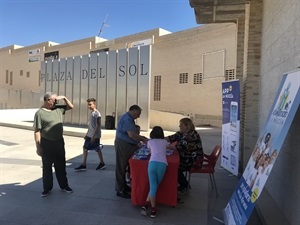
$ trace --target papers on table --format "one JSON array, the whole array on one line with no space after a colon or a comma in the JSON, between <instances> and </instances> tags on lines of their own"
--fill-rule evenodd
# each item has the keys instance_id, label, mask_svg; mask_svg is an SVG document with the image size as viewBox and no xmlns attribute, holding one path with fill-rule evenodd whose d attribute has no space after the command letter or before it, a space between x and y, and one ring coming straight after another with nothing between
<instances>
[{"instance_id":1,"label":"papers on table","mask_svg":"<svg viewBox=\"0 0 300 225\"><path fill-rule=\"evenodd\" d=\"M150 152L148 148L144 146L143 146L137 150L134 154L132 158L135 159L137 159L146 160L150 154Z\"/></svg>"},{"instance_id":2,"label":"papers on table","mask_svg":"<svg viewBox=\"0 0 300 225\"><path fill-rule=\"evenodd\" d=\"M166 152L167 157L168 155L172 155L173 154L173 150L167 149Z\"/></svg>"},{"instance_id":3,"label":"papers on table","mask_svg":"<svg viewBox=\"0 0 300 225\"><path fill-rule=\"evenodd\" d=\"M134 159L139 159L144 160L148 159L148 157L150 154L150 152L148 148L144 146L140 148L134 153L135 154L131 157ZM166 151L166 155L168 156L173 154L174 150L167 149Z\"/></svg>"}]
</instances>

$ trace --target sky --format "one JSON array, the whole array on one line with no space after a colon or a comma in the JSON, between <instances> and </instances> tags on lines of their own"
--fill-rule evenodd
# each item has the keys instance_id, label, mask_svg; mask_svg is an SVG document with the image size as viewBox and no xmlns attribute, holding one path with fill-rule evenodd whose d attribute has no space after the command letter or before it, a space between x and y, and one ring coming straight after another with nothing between
<instances>
[{"instance_id":1,"label":"sky","mask_svg":"<svg viewBox=\"0 0 300 225\"><path fill-rule=\"evenodd\" d=\"M189 0L0 0L0 48L12 45L28 46L44 42L50 41L58 43L64 43L91 37L98 36L101 26L105 22L106 26L103 27L100 37L104 38L109 40L150 30L157 28L161 28L173 32L181 31L199 26L196 22L194 11L190 6Z\"/></svg>"}]
</instances>

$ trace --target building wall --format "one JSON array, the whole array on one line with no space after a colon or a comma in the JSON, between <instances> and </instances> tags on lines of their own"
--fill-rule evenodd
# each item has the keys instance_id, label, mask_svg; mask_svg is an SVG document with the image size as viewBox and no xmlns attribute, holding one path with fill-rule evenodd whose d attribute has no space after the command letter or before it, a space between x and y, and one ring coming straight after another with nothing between
<instances>
[{"instance_id":1,"label":"building wall","mask_svg":"<svg viewBox=\"0 0 300 225\"><path fill-rule=\"evenodd\" d=\"M190 0L190 5L194 8L197 23L208 23L227 22L236 18L238 27L237 32L237 58L237 78L240 78L240 72L243 68L242 90L241 131L241 160L245 163L249 160L250 154L267 117L280 83L283 74L296 69L300 66L300 0L251 0L247 1L239 0L220 1L208 0ZM267 182L264 190L257 202L257 207L259 210L263 223L272 225L291 224L293 225L300 224L299 208L300 204L299 194L300 186L299 164L300 154L299 150L300 116L299 106L297 113L293 121L270 177Z\"/></svg>"},{"instance_id":2,"label":"building wall","mask_svg":"<svg viewBox=\"0 0 300 225\"><path fill-rule=\"evenodd\" d=\"M181 113L193 117L195 123L202 124L207 123L221 126L221 106L222 108L221 84L225 79L224 74L225 70L234 69L236 64L236 24L211 24L198 29L193 29L175 33L171 35L166 35L155 39L155 43L153 48L152 67L152 87L154 87L154 76L161 76L161 101L153 101L153 88L151 95L151 109L158 110ZM203 80L202 84L193 84L194 74L203 73ZM180 73L188 73L188 82L183 84L179 84L179 77ZM219 119L217 123L212 122L217 118ZM215 67L220 69L214 71ZM211 74L216 75L213 78Z\"/></svg>"},{"instance_id":3,"label":"building wall","mask_svg":"<svg viewBox=\"0 0 300 225\"><path fill-rule=\"evenodd\" d=\"M60 59L74 56L85 55L98 50L115 50L124 49L129 43L149 39L153 40L152 53L152 65L151 69L152 73L150 95L150 109L182 114L193 118L196 125L207 124L221 126L222 120L221 84L225 79L225 70L236 69L236 25L232 23L228 24L214 24L196 27L195 28L174 33L169 32L160 28L110 40L104 40L97 37L93 37L61 44L51 42L47 42L31 46L15 48L12 46L0 49L0 54L3 64L0 71L1 77L5 78L7 70L13 73L13 84L8 83L1 81L0 86L6 89L23 89L36 92L40 92L39 80L40 68L41 62L28 62L28 51L34 49L40 49L40 59L44 60L44 53L58 51ZM159 75L162 77L161 90L161 97L160 101L154 101L154 76ZM202 73L203 77L203 84L193 84L194 74ZM180 73L188 73L188 82L183 84L179 84L179 77ZM30 71L30 77L26 77L26 71ZM20 76L20 70L23 70L23 76Z\"/></svg>"},{"instance_id":4,"label":"building wall","mask_svg":"<svg viewBox=\"0 0 300 225\"><path fill-rule=\"evenodd\" d=\"M263 0L263 17L262 36L261 59L260 99L259 102L259 127L262 128L268 115L272 103L279 86L283 74L296 69L300 66L300 0L287 0L283 1L277 0ZM271 174L266 184L265 188L272 199L268 199L269 203L269 207L276 205L284 215L290 224L300 224L300 216L299 212L300 206L300 163L300 150L299 152L300 141L299 137L300 131L300 111L298 107L298 110L279 155ZM273 216L270 212L270 215L265 214L264 217L276 218L276 211L273 211ZM261 210L264 210L262 201L258 201Z\"/></svg>"},{"instance_id":5,"label":"building wall","mask_svg":"<svg viewBox=\"0 0 300 225\"><path fill-rule=\"evenodd\" d=\"M11 89L22 89L34 91L39 91L39 71L40 61L28 63L29 58L28 55L29 48L20 48L17 46L13 46L10 48L1 49L0 55L1 57L1 69L0 67L1 73L1 88L3 87ZM35 48L37 47L32 47Z\"/></svg>"}]
</instances>

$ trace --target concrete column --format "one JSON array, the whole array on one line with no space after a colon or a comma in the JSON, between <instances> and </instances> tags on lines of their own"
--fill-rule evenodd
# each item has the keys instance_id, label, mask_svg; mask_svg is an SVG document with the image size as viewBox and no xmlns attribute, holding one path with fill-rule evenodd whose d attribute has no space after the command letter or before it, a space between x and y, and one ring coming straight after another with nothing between
<instances>
[{"instance_id":1,"label":"concrete column","mask_svg":"<svg viewBox=\"0 0 300 225\"><path fill-rule=\"evenodd\" d=\"M236 69L236 79L240 79L240 94L241 92L240 99L240 132L241 130L240 137L240 155L242 158L243 154L243 146L244 140L243 136L244 124L244 100L243 83L243 79L244 71L243 73L244 63L245 37L245 17L243 16L237 19L237 35L236 33L237 39L236 37L237 42ZM244 160L239 160L242 161Z\"/></svg>"},{"instance_id":2,"label":"concrete column","mask_svg":"<svg viewBox=\"0 0 300 225\"><path fill-rule=\"evenodd\" d=\"M262 0L253 0L248 4L246 5L245 16L245 33L244 43L243 86L243 101L242 116L241 120L243 121L241 132L241 144L242 153L241 157L242 161L242 165L244 168L248 161L254 146L257 140L259 132L258 116L259 108L259 90L260 68L260 60L261 56L260 52L261 48L261 41L262 19Z\"/></svg>"}]
</instances>

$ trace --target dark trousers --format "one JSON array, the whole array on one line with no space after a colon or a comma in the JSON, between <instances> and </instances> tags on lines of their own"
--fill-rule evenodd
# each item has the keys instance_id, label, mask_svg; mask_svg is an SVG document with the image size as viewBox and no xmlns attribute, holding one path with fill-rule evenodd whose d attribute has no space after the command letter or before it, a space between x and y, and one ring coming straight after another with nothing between
<instances>
[{"instance_id":1,"label":"dark trousers","mask_svg":"<svg viewBox=\"0 0 300 225\"><path fill-rule=\"evenodd\" d=\"M186 170L187 171L190 169L186 167L179 167L178 172L178 184L181 186L179 187L186 188L188 187L188 182L184 174Z\"/></svg>"},{"instance_id":2,"label":"dark trousers","mask_svg":"<svg viewBox=\"0 0 300 225\"><path fill-rule=\"evenodd\" d=\"M126 190L126 179L125 181L126 167L128 166L130 157L132 156L137 148L136 145L128 143L117 138L116 137L114 145L115 143L116 163L116 167L115 174L116 178L115 185L115 191L121 192Z\"/></svg>"},{"instance_id":3,"label":"dark trousers","mask_svg":"<svg viewBox=\"0 0 300 225\"><path fill-rule=\"evenodd\" d=\"M43 171L43 186L44 190L52 190L53 186L52 164L53 165L54 163L55 172L58 183L61 189L68 187L68 183L66 169L65 151L64 144L64 139L58 140L60 141L51 141L44 138L41 138L42 157Z\"/></svg>"}]
</instances>

